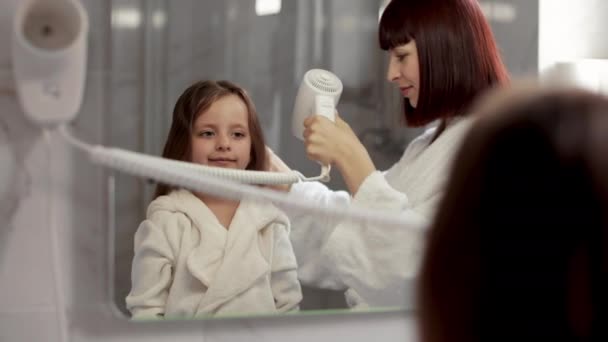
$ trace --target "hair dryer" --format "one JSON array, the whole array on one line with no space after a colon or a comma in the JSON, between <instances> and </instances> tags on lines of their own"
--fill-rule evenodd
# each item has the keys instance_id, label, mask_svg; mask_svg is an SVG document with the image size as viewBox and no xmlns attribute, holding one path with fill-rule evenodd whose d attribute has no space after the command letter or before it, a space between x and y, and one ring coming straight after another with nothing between
<instances>
[{"instance_id":1,"label":"hair dryer","mask_svg":"<svg viewBox=\"0 0 608 342\"><path fill-rule=\"evenodd\" d=\"M322 115L335 122L335 109L343 90L343 85L339 78L334 74L328 71L320 69L312 69L305 73L305 74L298 91L295 102L292 119L292 134L303 141L304 120L311 115ZM330 165L322 165L321 180L329 181Z\"/></svg>"},{"instance_id":2,"label":"hair dryer","mask_svg":"<svg viewBox=\"0 0 608 342\"><path fill-rule=\"evenodd\" d=\"M12 59L18 97L25 114L29 119L42 126L54 126L69 121L75 117L79 110L82 100L85 80L87 52L88 18L84 9L78 0L25 0L18 8L13 22L12 43Z\"/></svg>"}]
</instances>

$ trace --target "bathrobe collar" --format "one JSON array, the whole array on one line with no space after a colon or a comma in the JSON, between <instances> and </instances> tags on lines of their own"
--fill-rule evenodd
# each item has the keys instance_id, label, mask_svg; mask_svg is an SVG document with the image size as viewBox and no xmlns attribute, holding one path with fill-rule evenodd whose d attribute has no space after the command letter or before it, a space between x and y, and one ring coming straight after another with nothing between
<instances>
[{"instance_id":1,"label":"bathrobe collar","mask_svg":"<svg viewBox=\"0 0 608 342\"><path fill-rule=\"evenodd\" d=\"M197 312L211 312L224 303L237 296L252 286L256 281L270 273L270 255L263 255L259 248L258 235L273 222L281 223L287 230L289 226L286 216L271 203L243 199L236 211L228 230L220 224L217 218L205 204L191 192L186 190L176 190L169 194L170 198L176 209L184 214L191 220L193 229L197 229L200 236L197 246L194 246L187 258L186 264L190 273L208 288L199 305Z\"/></svg>"}]
</instances>

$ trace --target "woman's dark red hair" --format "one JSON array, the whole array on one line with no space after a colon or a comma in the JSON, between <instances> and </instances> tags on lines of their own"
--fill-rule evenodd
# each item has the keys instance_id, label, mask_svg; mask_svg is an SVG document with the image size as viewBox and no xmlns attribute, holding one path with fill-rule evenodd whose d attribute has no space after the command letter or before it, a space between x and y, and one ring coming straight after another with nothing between
<instances>
[{"instance_id":1,"label":"woman's dark red hair","mask_svg":"<svg viewBox=\"0 0 608 342\"><path fill-rule=\"evenodd\" d=\"M508 73L502 61L490 27L477 1L473 0L392 0L388 5L382 15L379 27L379 43L382 50L389 50L414 40L417 47L420 74L419 95L416 109L404 101L404 113L407 124L411 126L423 126L435 120L465 115L473 101L480 93L491 87L508 82Z\"/></svg>"}]
</instances>

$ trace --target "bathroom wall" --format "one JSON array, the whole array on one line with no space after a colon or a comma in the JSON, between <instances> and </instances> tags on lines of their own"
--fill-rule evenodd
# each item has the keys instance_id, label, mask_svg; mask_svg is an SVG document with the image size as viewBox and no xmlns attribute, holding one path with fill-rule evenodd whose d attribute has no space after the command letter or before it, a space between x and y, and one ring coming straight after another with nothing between
<instances>
[{"instance_id":1,"label":"bathroom wall","mask_svg":"<svg viewBox=\"0 0 608 342\"><path fill-rule=\"evenodd\" d=\"M606 41L606 32L608 16L608 2L601 0L587 0L574 2L563 0L540 0L539 43L539 69L544 70L555 62L562 61L569 61L577 59L608 59L608 45Z\"/></svg>"}]
</instances>

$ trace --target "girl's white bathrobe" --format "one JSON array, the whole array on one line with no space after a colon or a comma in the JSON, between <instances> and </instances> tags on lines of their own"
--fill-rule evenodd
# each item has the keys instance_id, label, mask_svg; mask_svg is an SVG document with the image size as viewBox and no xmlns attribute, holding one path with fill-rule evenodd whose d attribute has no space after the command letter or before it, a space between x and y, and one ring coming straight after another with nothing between
<instances>
[{"instance_id":1,"label":"girl's white bathrobe","mask_svg":"<svg viewBox=\"0 0 608 342\"><path fill-rule=\"evenodd\" d=\"M211 314L234 314L283 312L297 309L302 297L300 285L297 279L297 265L289 237L289 222L286 216L272 204L258 201L242 200L228 229L221 225L209 208L188 190L176 190L165 196L160 196L149 205L146 220L141 223L135 235L135 254L132 267L132 290L125 300L133 318L174 317L193 317Z\"/></svg>"},{"instance_id":2,"label":"girl's white bathrobe","mask_svg":"<svg viewBox=\"0 0 608 342\"><path fill-rule=\"evenodd\" d=\"M332 218L313 216L306 213L285 208L292 223L291 239L299 266L298 272L301 282L306 285L337 290L345 290L346 301L350 307L403 307L411 299L413 283L422 253L425 228L432 219L439 201L442 197L453 159L472 122L472 118L459 118L453 120L436 140L432 141L435 134L435 129L428 130L410 144L399 161L386 172L373 172L363 182L354 197L343 191L331 191L323 184L316 182L305 182L294 184L289 195L322 206L353 206L390 211L409 219L411 224L407 226L384 226L361 221L336 220Z\"/></svg>"}]
</instances>

